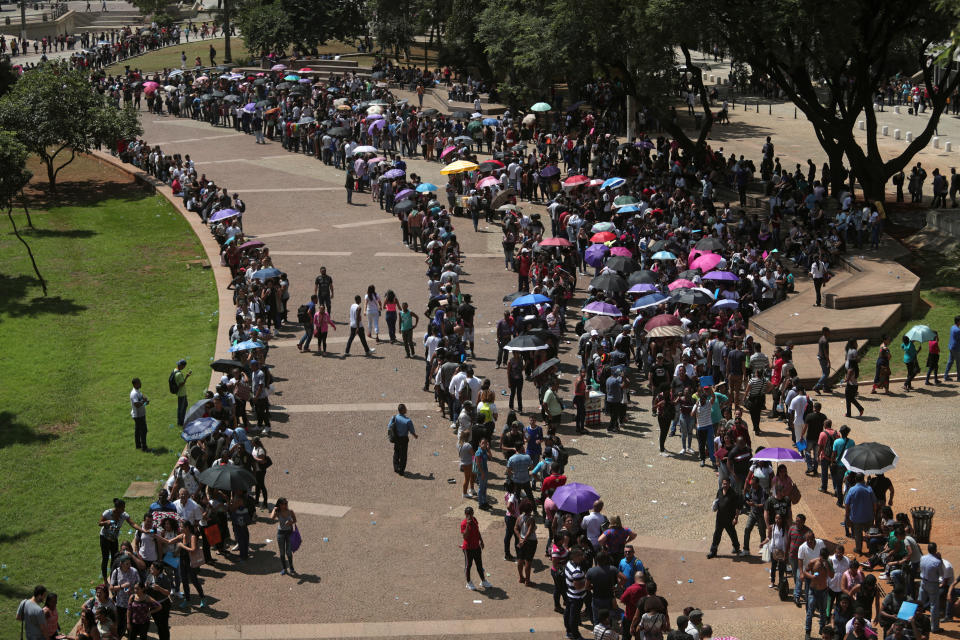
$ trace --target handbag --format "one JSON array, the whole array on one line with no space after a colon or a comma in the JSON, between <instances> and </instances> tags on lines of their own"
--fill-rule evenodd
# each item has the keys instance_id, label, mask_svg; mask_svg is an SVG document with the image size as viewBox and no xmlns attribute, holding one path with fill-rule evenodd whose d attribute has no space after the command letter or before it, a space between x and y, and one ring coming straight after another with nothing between
<instances>
[{"instance_id":1,"label":"handbag","mask_svg":"<svg viewBox=\"0 0 960 640\"><path fill-rule=\"evenodd\" d=\"M203 528L203 534L209 545L214 546L222 542L222 537L220 529L216 523Z\"/></svg>"},{"instance_id":2,"label":"handbag","mask_svg":"<svg viewBox=\"0 0 960 640\"><path fill-rule=\"evenodd\" d=\"M260 465L263 470L265 470L272 466L273 464L272 458L268 455L264 455L264 460Z\"/></svg>"},{"instance_id":3,"label":"handbag","mask_svg":"<svg viewBox=\"0 0 960 640\"><path fill-rule=\"evenodd\" d=\"M297 526L295 524L293 531L290 535L290 548L291 552L295 552L301 547L302 541L302 537Z\"/></svg>"},{"instance_id":4,"label":"handbag","mask_svg":"<svg viewBox=\"0 0 960 640\"><path fill-rule=\"evenodd\" d=\"M204 564L205 564L205 559L202 548L198 547L189 553L190 566L193 568L198 568Z\"/></svg>"},{"instance_id":5,"label":"handbag","mask_svg":"<svg viewBox=\"0 0 960 640\"><path fill-rule=\"evenodd\" d=\"M791 489L789 496L790 498L791 504L796 505L800 500L802 496L800 491L796 484L794 484Z\"/></svg>"},{"instance_id":6,"label":"handbag","mask_svg":"<svg viewBox=\"0 0 960 640\"><path fill-rule=\"evenodd\" d=\"M766 563L771 561L771 552L768 544L764 544L761 548L761 557L762 561Z\"/></svg>"}]
</instances>

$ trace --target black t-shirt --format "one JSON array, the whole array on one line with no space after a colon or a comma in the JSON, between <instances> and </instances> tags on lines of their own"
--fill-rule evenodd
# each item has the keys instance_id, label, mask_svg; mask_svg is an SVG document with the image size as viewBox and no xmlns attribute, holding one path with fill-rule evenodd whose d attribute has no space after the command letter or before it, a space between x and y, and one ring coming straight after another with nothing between
<instances>
[{"instance_id":1,"label":"black t-shirt","mask_svg":"<svg viewBox=\"0 0 960 640\"><path fill-rule=\"evenodd\" d=\"M731 461L737 476L745 478L749 470L751 462L752 454L750 447L746 446L735 445L728 453L728 457Z\"/></svg>"},{"instance_id":2,"label":"black t-shirt","mask_svg":"<svg viewBox=\"0 0 960 640\"><path fill-rule=\"evenodd\" d=\"M742 375L744 371L745 356L744 352L738 349L734 349L728 353L728 375Z\"/></svg>"},{"instance_id":3,"label":"black t-shirt","mask_svg":"<svg viewBox=\"0 0 960 640\"><path fill-rule=\"evenodd\" d=\"M823 426L826 420L826 416L821 412L816 412L816 411L809 414L805 419L807 426L806 440L809 442L817 442L823 429Z\"/></svg>"},{"instance_id":4,"label":"black t-shirt","mask_svg":"<svg viewBox=\"0 0 960 640\"><path fill-rule=\"evenodd\" d=\"M616 585L616 578L617 570L612 566L594 566L586 572L586 577L590 582L592 586L592 592L595 597L602 598L612 598L614 586Z\"/></svg>"},{"instance_id":5,"label":"black t-shirt","mask_svg":"<svg viewBox=\"0 0 960 640\"><path fill-rule=\"evenodd\" d=\"M663 385L670 383L670 373L666 365L660 365L654 364L651 370L651 381L653 388L658 389Z\"/></svg>"},{"instance_id":6,"label":"black t-shirt","mask_svg":"<svg viewBox=\"0 0 960 640\"><path fill-rule=\"evenodd\" d=\"M778 499L772 496L766 502L766 510L768 521L773 524L776 514L780 514L783 518L784 525L784 529L788 528L789 524L787 521L787 517L790 511L791 504L789 499Z\"/></svg>"},{"instance_id":7,"label":"black t-shirt","mask_svg":"<svg viewBox=\"0 0 960 640\"><path fill-rule=\"evenodd\" d=\"M476 310L475 308L468 304L463 304L458 307L458 314L466 327L472 327Z\"/></svg>"},{"instance_id":8,"label":"black t-shirt","mask_svg":"<svg viewBox=\"0 0 960 640\"><path fill-rule=\"evenodd\" d=\"M332 278L328 275L318 275L315 281L315 284L318 289L318 294L323 295L329 295L331 284L332 286Z\"/></svg>"},{"instance_id":9,"label":"black t-shirt","mask_svg":"<svg viewBox=\"0 0 960 640\"><path fill-rule=\"evenodd\" d=\"M868 484L873 491L879 503L884 504L886 503L886 493L892 489L892 482L885 476L875 476Z\"/></svg>"}]
</instances>

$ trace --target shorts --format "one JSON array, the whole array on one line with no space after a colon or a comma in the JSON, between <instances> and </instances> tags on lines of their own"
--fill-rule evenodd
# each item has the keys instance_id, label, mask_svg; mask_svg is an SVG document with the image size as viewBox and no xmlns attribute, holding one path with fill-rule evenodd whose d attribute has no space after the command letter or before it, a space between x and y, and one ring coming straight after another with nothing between
<instances>
[{"instance_id":1,"label":"shorts","mask_svg":"<svg viewBox=\"0 0 960 640\"><path fill-rule=\"evenodd\" d=\"M537 547L537 540L529 540L518 546L517 555L518 560L531 561L534 559Z\"/></svg>"}]
</instances>

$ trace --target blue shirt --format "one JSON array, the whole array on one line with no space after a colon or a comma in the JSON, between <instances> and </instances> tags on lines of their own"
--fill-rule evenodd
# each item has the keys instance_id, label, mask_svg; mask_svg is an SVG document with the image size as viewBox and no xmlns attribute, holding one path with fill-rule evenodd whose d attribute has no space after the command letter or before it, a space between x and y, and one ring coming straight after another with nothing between
<instances>
[{"instance_id":1,"label":"blue shirt","mask_svg":"<svg viewBox=\"0 0 960 640\"><path fill-rule=\"evenodd\" d=\"M641 561L635 556L632 562L631 562L624 558L620 561L618 569L626 578L626 583L628 586L634 584L634 577L637 572L644 572L644 567Z\"/></svg>"},{"instance_id":2,"label":"blue shirt","mask_svg":"<svg viewBox=\"0 0 960 640\"><path fill-rule=\"evenodd\" d=\"M871 488L862 484L857 484L846 493L844 500L844 504L850 507L850 520L855 523L862 523L873 522L874 518L874 506L876 502L876 497Z\"/></svg>"},{"instance_id":3,"label":"blue shirt","mask_svg":"<svg viewBox=\"0 0 960 640\"><path fill-rule=\"evenodd\" d=\"M532 461L529 455L518 453L510 457L507 463L507 467L512 473L512 481L519 484L524 484L530 481L530 475L529 471L532 465Z\"/></svg>"},{"instance_id":4,"label":"blue shirt","mask_svg":"<svg viewBox=\"0 0 960 640\"><path fill-rule=\"evenodd\" d=\"M415 427L411 419L406 416L401 414L397 414L392 419L395 431L397 437L409 437L410 434L415 431Z\"/></svg>"},{"instance_id":5,"label":"blue shirt","mask_svg":"<svg viewBox=\"0 0 960 640\"><path fill-rule=\"evenodd\" d=\"M926 554L921 557L919 571L920 577L923 582L938 585L944 574L944 566L942 561L937 557L930 554Z\"/></svg>"},{"instance_id":6,"label":"blue shirt","mask_svg":"<svg viewBox=\"0 0 960 640\"><path fill-rule=\"evenodd\" d=\"M950 336L949 340L948 349L952 351L955 350L960 349L960 326L955 325L951 326L950 332Z\"/></svg>"},{"instance_id":7,"label":"blue shirt","mask_svg":"<svg viewBox=\"0 0 960 640\"><path fill-rule=\"evenodd\" d=\"M539 426L533 428L528 425L525 429L525 434L527 439L526 454L532 458L541 456L542 451L541 443L543 439L543 429Z\"/></svg>"},{"instance_id":8,"label":"blue shirt","mask_svg":"<svg viewBox=\"0 0 960 640\"><path fill-rule=\"evenodd\" d=\"M621 379L615 375L611 375L606 382L606 401L609 403L621 403L623 400L623 393Z\"/></svg>"}]
</instances>

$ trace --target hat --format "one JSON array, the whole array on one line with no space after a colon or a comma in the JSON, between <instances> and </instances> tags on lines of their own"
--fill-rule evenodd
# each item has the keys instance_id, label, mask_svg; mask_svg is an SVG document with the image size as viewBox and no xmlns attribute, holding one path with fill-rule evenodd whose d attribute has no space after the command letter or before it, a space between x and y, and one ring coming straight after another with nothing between
<instances>
[{"instance_id":1,"label":"hat","mask_svg":"<svg viewBox=\"0 0 960 640\"><path fill-rule=\"evenodd\" d=\"M590 335L593 336L598 336L599 334L599 333L596 329L592 329Z\"/></svg>"},{"instance_id":2,"label":"hat","mask_svg":"<svg viewBox=\"0 0 960 640\"><path fill-rule=\"evenodd\" d=\"M190 462L186 456L181 456L178 460L178 465L187 464Z\"/></svg>"},{"instance_id":3,"label":"hat","mask_svg":"<svg viewBox=\"0 0 960 640\"><path fill-rule=\"evenodd\" d=\"M177 363L178 366L186 366L187 362L185 359L179 359Z\"/></svg>"},{"instance_id":4,"label":"hat","mask_svg":"<svg viewBox=\"0 0 960 640\"><path fill-rule=\"evenodd\" d=\"M703 614L704 613L700 610L698 609L694 609L689 612L688 617L689 618L691 619L696 618L702 618Z\"/></svg>"},{"instance_id":5,"label":"hat","mask_svg":"<svg viewBox=\"0 0 960 640\"><path fill-rule=\"evenodd\" d=\"M256 359L252 359L249 363L251 366L260 364L259 363Z\"/></svg>"}]
</instances>

